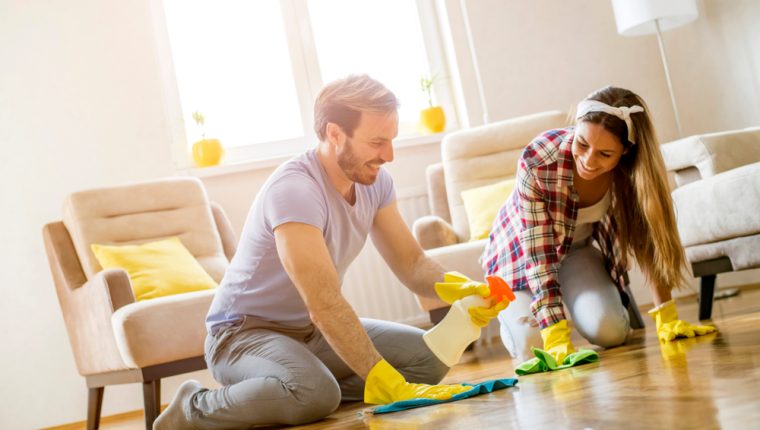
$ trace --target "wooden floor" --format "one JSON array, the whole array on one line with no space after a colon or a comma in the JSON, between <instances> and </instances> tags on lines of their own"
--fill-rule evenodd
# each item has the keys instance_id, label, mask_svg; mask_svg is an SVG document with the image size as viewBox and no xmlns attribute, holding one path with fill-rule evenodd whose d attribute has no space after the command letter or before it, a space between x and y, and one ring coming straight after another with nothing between
<instances>
[{"instance_id":1,"label":"wooden floor","mask_svg":"<svg viewBox=\"0 0 760 430\"><path fill-rule=\"evenodd\" d=\"M739 296L715 302L713 320L720 332L703 337L660 345L651 326L644 330L637 330L623 346L600 352L600 362L556 372L521 377L516 387L462 401L373 417L362 403L345 404L335 413L323 421L307 426L291 427L295 429L341 429L402 430L447 429L467 430L496 428L547 429L607 429L612 428L681 429L760 429L760 290L743 291ZM465 362L454 367L444 382L451 383L465 381L474 383L496 378L513 377L513 365L498 339L490 345L478 348ZM696 301L692 299L677 304L682 318L695 323L697 312ZM135 417L128 422L104 423L103 429L142 429L142 417ZM645 314L647 325L652 321Z\"/></svg>"}]
</instances>

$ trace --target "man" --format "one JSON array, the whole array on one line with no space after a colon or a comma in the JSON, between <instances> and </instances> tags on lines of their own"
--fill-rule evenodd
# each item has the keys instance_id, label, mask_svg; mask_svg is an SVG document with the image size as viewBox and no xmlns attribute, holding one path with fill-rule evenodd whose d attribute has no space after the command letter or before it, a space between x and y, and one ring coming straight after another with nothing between
<instances>
[{"instance_id":1,"label":"man","mask_svg":"<svg viewBox=\"0 0 760 430\"><path fill-rule=\"evenodd\" d=\"M348 266L361 250L368 235L397 277L413 292L434 297L434 284L442 279L445 269L425 256L397 211L392 179L380 166L393 160L392 140L398 135L397 98L381 84L365 75L351 76L328 84L320 93L315 103L315 130L320 140L318 147L292 159L278 168L263 186L253 203L236 253L215 296L207 318L206 360L214 378L224 386L217 390L205 390L195 381L184 382L167 410L155 421L154 429L207 429L242 428L262 424L300 424L322 419L335 410L343 399L382 404L412 398L447 398L468 388L460 385L425 385L438 383L448 370L423 343L421 330L396 323L359 318L341 294L341 281ZM488 295L487 286L474 282L444 285L449 300L472 294ZM474 308L470 311L486 319L495 317L503 303L487 308Z\"/></svg>"}]
</instances>

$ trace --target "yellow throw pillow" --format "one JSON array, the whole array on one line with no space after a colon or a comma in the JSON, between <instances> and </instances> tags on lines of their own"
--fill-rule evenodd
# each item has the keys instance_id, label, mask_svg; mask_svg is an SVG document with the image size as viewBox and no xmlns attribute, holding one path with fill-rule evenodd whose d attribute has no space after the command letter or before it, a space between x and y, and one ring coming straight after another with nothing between
<instances>
[{"instance_id":1,"label":"yellow throw pillow","mask_svg":"<svg viewBox=\"0 0 760 430\"><path fill-rule=\"evenodd\" d=\"M470 241L478 240L488 237L493 223L497 215L499 210L511 193L515 186L515 179L508 179L489 185L475 188L463 191L461 195L468 220L471 235Z\"/></svg>"},{"instance_id":2,"label":"yellow throw pillow","mask_svg":"<svg viewBox=\"0 0 760 430\"><path fill-rule=\"evenodd\" d=\"M91 248L103 269L121 268L129 273L136 300L144 300L181 293L215 288L217 284L207 273L194 257L183 245L178 236L163 240L137 245L116 246L92 244Z\"/></svg>"}]
</instances>

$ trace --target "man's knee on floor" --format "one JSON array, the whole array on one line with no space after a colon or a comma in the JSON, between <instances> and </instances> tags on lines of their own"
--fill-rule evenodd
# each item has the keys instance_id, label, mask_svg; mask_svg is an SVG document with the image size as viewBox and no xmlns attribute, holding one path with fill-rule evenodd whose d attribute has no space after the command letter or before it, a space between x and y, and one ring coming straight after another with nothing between
<instances>
[{"instance_id":1,"label":"man's knee on floor","mask_svg":"<svg viewBox=\"0 0 760 430\"><path fill-rule=\"evenodd\" d=\"M237 385L238 390L235 394L235 403L247 406L240 409L241 416L239 417L242 422L259 423L263 420L271 424L279 424L294 425L310 423L324 418L334 411L340 405L341 397L340 388L335 380L326 376L309 375L310 377L288 382L276 377L264 378L269 388L263 390L261 381L246 381L252 384L248 387L241 387L241 383Z\"/></svg>"},{"instance_id":2,"label":"man's knee on floor","mask_svg":"<svg viewBox=\"0 0 760 430\"><path fill-rule=\"evenodd\" d=\"M284 414L282 423L291 425L304 424L320 420L326 417L336 410L340 404L341 400L341 392L336 380L330 380L316 385L316 387L308 389L298 389L292 390L292 396L296 401L296 405L289 401L287 408L283 410Z\"/></svg>"}]
</instances>

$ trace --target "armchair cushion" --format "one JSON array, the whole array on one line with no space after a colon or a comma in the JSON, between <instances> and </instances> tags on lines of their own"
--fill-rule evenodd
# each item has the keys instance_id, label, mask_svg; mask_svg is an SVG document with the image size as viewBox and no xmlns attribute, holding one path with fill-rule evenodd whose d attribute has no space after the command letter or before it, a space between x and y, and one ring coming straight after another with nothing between
<instances>
[{"instance_id":1,"label":"armchair cushion","mask_svg":"<svg viewBox=\"0 0 760 430\"><path fill-rule=\"evenodd\" d=\"M492 184L466 190L461 193L466 215L469 221L470 241L482 239L488 237L493 223L501 206L511 193L515 186L515 179L508 179Z\"/></svg>"},{"instance_id":2,"label":"armchair cushion","mask_svg":"<svg viewBox=\"0 0 760 430\"><path fill-rule=\"evenodd\" d=\"M204 343L207 332L205 325L205 318L214 294L215 290L205 290L132 303L119 309L111 315L111 321L117 345L125 364L133 368L138 368L204 355Z\"/></svg>"},{"instance_id":3,"label":"armchair cushion","mask_svg":"<svg viewBox=\"0 0 760 430\"><path fill-rule=\"evenodd\" d=\"M92 250L103 269L120 268L126 270L130 277L135 297L137 301L176 294L215 288L217 284L183 245L179 238L174 237L164 240L137 245L112 246L95 244L91 245Z\"/></svg>"}]
</instances>

